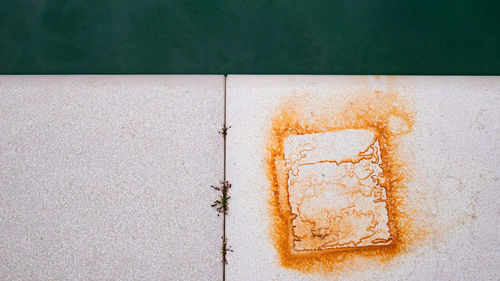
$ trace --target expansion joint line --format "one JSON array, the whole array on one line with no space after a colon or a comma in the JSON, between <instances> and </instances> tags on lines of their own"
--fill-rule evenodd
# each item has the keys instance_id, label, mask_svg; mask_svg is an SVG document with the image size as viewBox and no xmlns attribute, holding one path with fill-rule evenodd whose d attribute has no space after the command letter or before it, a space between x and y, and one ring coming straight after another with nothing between
<instances>
[{"instance_id":1,"label":"expansion joint line","mask_svg":"<svg viewBox=\"0 0 500 281\"><path fill-rule=\"evenodd\" d=\"M225 281L225 272L227 261L226 254L233 251L227 242L226 231L226 218L229 208L228 201L229 203L230 196L228 196L228 191L231 187L231 185L226 179L226 141L229 128L226 123L226 76L224 76L224 104L223 125L219 133L223 138L223 179L218 186L210 186L214 189L220 192L219 198L213 202L211 206L215 208L218 212L218 216L222 215L223 220L222 229L222 241L221 245L222 265L222 280Z\"/></svg>"}]
</instances>

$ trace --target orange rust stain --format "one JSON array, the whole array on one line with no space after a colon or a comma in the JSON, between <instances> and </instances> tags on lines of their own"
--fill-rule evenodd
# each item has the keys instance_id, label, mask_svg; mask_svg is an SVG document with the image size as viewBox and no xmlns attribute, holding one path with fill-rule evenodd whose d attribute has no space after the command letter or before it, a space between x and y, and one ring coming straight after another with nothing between
<instances>
[{"instance_id":1,"label":"orange rust stain","mask_svg":"<svg viewBox=\"0 0 500 281\"><path fill-rule=\"evenodd\" d=\"M347 268L357 269L363 266L363 260L368 259L381 263L385 263L403 252L417 239L426 235L425 231L419 228L413 229L412 211L406 206L406 184L409 175L405 166L406 162L399 151L398 140L401 136L411 131L414 124L415 112L411 110L410 102L401 98L397 92L386 92L368 89L361 90L348 98L348 102L342 104L334 100L319 100L309 95L295 95L293 99L283 100L281 108L272 116L272 124L267 143L266 173L270 183L270 205L271 217L270 234L283 267L306 273L323 273L340 272ZM368 129L374 131L379 142L384 176L387 180L380 184L386 189L386 202L391 238L390 244L347 248L298 251L293 248L294 235L290 221L295 217L291 212L286 185L288 175L282 164L285 160L284 149L284 140L289 136L330 132L346 129ZM375 239L372 244L387 243L387 240ZM394 128L394 119L399 120L399 128Z\"/></svg>"}]
</instances>

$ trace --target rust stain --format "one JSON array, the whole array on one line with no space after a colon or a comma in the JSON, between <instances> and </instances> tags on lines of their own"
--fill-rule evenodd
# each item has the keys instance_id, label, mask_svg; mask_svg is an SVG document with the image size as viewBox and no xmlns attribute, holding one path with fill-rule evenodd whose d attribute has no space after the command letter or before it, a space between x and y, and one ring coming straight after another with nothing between
<instances>
[{"instance_id":1,"label":"rust stain","mask_svg":"<svg viewBox=\"0 0 500 281\"><path fill-rule=\"evenodd\" d=\"M270 234L280 259L281 266L305 273L319 273L344 272L345 268L359 269L367 259L381 263L385 263L406 250L413 242L427 235L426 231L414 223L414 214L407 204L406 183L409 178L405 159L399 148L399 137L412 131L414 123L415 112L411 110L410 102L404 99L394 90L385 91L365 89L343 96L343 104L337 100L297 94L291 99L283 100L280 108L272 117L272 124L267 145L266 173L270 183L270 205L271 217ZM375 203L384 201L386 205L390 238L372 237L368 246L356 247L357 243L348 243L352 247L319 248L299 251L293 246L297 238L291 222L298 216L292 213L288 189L289 177L295 172L290 170L290 164L304 158L306 153L314 148L314 144L305 144L298 147L296 158L286 164L284 142L289 136L325 133L352 129L361 129L373 131L378 142L384 181L377 183L385 189L386 197L376 199ZM350 162L355 163L370 157L365 151ZM374 228L373 221L369 220L371 227ZM371 213L366 216L373 220ZM361 215L350 211L351 215Z\"/></svg>"}]
</instances>

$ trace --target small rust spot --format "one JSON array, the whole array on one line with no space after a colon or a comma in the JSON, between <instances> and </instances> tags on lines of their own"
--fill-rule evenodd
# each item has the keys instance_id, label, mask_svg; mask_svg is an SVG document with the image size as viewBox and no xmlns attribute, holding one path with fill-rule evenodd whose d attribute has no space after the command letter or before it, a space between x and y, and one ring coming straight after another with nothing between
<instances>
[{"instance_id":1,"label":"small rust spot","mask_svg":"<svg viewBox=\"0 0 500 281\"><path fill-rule=\"evenodd\" d=\"M347 267L357 268L363 265L364 258L384 263L404 251L416 238L425 234L412 231L412 216L405 204L408 175L404 159L398 145L398 139L413 129L415 112L411 110L409 101L402 99L397 92L365 89L343 96L344 102L332 99L296 94L293 99L282 100L281 107L272 117L272 124L267 145L267 175L270 182L271 237L280 259L282 266L306 273L319 273L338 272ZM358 140L358 150L347 145ZM345 146L337 147L343 140Z\"/></svg>"}]
</instances>

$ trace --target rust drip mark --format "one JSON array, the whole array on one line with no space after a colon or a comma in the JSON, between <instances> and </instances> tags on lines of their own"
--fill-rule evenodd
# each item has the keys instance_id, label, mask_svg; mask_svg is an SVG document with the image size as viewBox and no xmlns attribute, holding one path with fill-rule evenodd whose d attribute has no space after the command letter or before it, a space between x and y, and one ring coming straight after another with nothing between
<instances>
[{"instance_id":1,"label":"rust drip mark","mask_svg":"<svg viewBox=\"0 0 500 281\"><path fill-rule=\"evenodd\" d=\"M270 137L268 141L267 174L270 181L270 200L272 223L270 232L282 266L307 273L316 272L324 273L339 271L347 266L362 266L362 259L370 259L385 262L403 251L418 235L411 231L413 221L405 204L405 183L408 177L404 167L405 162L398 148L398 138L411 131L414 123L414 114L408 105L397 93L385 93L378 91L367 90L358 92L348 103L342 104L334 100L310 100L307 95L291 100L284 101L280 110L273 116Z\"/></svg>"}]
</instances>

